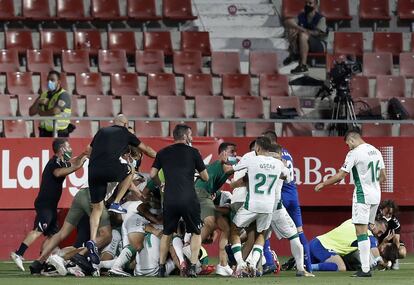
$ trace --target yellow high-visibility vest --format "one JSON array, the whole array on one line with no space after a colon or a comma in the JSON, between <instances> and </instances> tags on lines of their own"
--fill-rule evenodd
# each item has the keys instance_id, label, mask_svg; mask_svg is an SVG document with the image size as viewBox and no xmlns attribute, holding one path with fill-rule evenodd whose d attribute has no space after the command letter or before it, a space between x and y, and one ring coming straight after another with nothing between
<instances>
[{"instance_id":1,"label":"yellow high-visibility vest","mask_svg":"<svg viewBox=\"0 0 414 285\"><path fill-rule=\"evenodd\" d=\"M66 92L62 87L59 91L54 94L53 94L52 98L50 98L48 103L47 106L42 105L41 107L42 111L47 111L54 108L58 100L60 95L65 92ZM56 120L56 128L59 132L59 130L63 130L67 128L71 120L67 119L58 119L60 120ZM53 127L53 120L43 120L40 125L41 127L47 131L51 132L54 130ZM66 108L66 106L60 114L53 115L56 117L62 118L66 118L71 116L71 108ZM41 99L46 98L48 98L48 92L43 92L40 96Z\"/></svg>"}]
</instances>

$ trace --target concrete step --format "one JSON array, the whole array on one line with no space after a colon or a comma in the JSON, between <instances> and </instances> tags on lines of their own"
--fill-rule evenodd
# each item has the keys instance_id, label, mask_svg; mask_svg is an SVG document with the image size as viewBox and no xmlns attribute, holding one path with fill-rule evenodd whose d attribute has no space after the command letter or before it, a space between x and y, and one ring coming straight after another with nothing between
<instances>
[{"instance_id":1,"label":"concrete step","mask_svg":"<svg viewBox=\"0 0 414 285\"><path fill-rule=\"evenodd\" d=\"M230 4L228 5L235 4L249 4L253 5L262 4L269 4L272 2L269 0L193 0L193 5L204 4Z\"/></svg>"},{"instance_id":2,"label":"concrete step","mask_svg":"<svg viewBox=\"0 0 414 285\"><path fill-rule=\"evenodd\" d=\"M196 6L198 11L199 15L233 15L231 16L238 15L276 15L276 12L272 4L217 4L213 5L209 4L201 4Z\"/></svg>"},{"instance_id":3,"label":"concrete step","mask_svg":"<svg viewBox=\"0 0 414 285\"><path fill-rule=\"evenodd\" d=\"M275 16L263 15L240 15L232 16L226 15L228 16L218 15L205 15L200 17L194 21L194 25L199 26L203 26L207 27L212 26L236 26L259 27L263 26L268 27L280 27L281 23L279 17Z\"/></svg>"},{"instance_id":4,"label":"concrete step","mask_svg":"<svg viewBox=\"0 0 414 285\"><path fill-rule=\"evenodd\" d=\"M256 50L282 50L286 51L288 47L288 43L285 39L277 38L249 38L245 39L241 38L211 38L210 40L213 50L241 50L245 49Z\"/></svg>"},{"instance_id":5,"label":"concrete step","mask_svg":"<svg viewBox=\"0 0 414 285\"><path fill-rule=\"evenodd\" d=\"M216 26L212 27L210 25L206 30L210 32L210 38L224 38L229 36L233 38L249 38L253 36L255 38L279 38L284 37L284 31L285 31L283 27L248 27L242 26L224 27L220 27Z\"/></svg>"}]
</instances>

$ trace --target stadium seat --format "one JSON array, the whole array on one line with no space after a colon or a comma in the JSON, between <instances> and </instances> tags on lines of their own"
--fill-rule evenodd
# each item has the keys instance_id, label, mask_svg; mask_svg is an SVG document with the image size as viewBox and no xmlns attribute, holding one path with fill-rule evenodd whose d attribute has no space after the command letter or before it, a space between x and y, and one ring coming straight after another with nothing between
<instances>
[{"instance_id":1,"label":"stadium seat","mask_svg":"<svg viewBox=\"0 0 414 285\"><path fill-rule=\"evenodd\" d=\"M242 96L249 96L251 93L251 83L250 76L245 74L224 74L222 77L222 90L223 96L227 97Z\"/></svg>"},{"instance_id":2,"label":"stadium seat","mask_svg":"<svg viewBox=\"0 0 414 285\"><path fill-rule=\"evenodd\" d=\"M184 92L185 96L190 97L205 96L209 96L213 95L213 91L212 76L209 74L186 74L184 77Z\"/></svg>"},{"instance_id":3,"label":"stadium seat","mask_svg":"<svg viewBox=\"0 0 414 285\"><path fill-rule=\"evenodd\" d=\"M410 0L398 0L397 5L397 14L400 20L414 20L414 1Z\"/></svg>"},{"instance_id":4,"label":"stadium seat","mask_svg":"<svg viewBox=\"0 0 414 285\"><path fill-rule=\"evenodd\" d=\"M400 127L400 132L399 136L402 137L414 137L414 124L401 124Z\"/></svg>"},{"instance_id":5,"label":"stadium seat","mask_svg":"<svg viewBox=\"0 0 414 285\"><path fill-rule=\"evenodd\" d=\"M303 115L303 112L300 106L300 102L298 97L291 96L289 97L273 96L275 97L271 97L270 112L276 112L278 107L279 108L295 108L297 111L299 116Z\"/></svg>"},{"instance_id":6,"label":"stadium seat","mask_svg":"<svg viewBox=\"0 0 414 285\"><path fill-rule=\"evenodd\" d=\"M79 113L79 109L78 96L76 95L72 95L71 98L71 116L74 117L81 117L81 115L83 116L83 114L82 114Z\"/></svg>"},{"instance_id":7,"label":"stadium seat","mask_svg":"<svg viewBox=\"0 0 414 285\"><path fill-rule=\"evenodd\" d=\"M263 118L264 115L263 110L263 100L261 97L253 96L237 96L234 100L234 117L237 118Z\"/></svg>"},{"instance_id":8,"label":"stadium seat","mask_svg":"<svg viewBox=\"0 0 414 285\"><path fill-rule=\"evenodd\" d=\"M143 49L146 50L162 50L166 56L171 56L173 52L172 44L171 35L169 31L159 31L155 32L144 32L143 35Z\"/></svg>"},{"instance_id":9,"label":"stadium seat","mask_svg":"<svg viewBox=\"0 0 414 285\"><path fill-rule=\"evenodd\" d=\"M162 118L166 118L170 117L175 118L184 118L186 117L185 106L185 97L181 96L161 96L157 98L157 111L158 117Z\"/></svg>"},{"instance_id":10,"label":"stadium seat","mask_svg":"<svg viewBox=\"0 0 414 285\"><path fill-rule=\"evenodd\" d=\"M259 78L260 78L259 85L259 92L260 96L265 98L269 98L273 96L289 96L289 79L286 75L276 74L261 74Z\"/></svg>"},{"instance_id":11,"label":"stadium seat","mask_svg":"<svg viewBox=\"0 0 414 285\"><path fill-rule=\"evenodd\" d=\"M158 121L135 121L135 132L138 137L163 137L162 122Z\"/></svg>"},{"instance_id":12,"label":"stadium seat","mask_svg":"<svg viewBox=\"0 0 414 285\"><path fill-rule=\"evenodd\" d=\"M174 51L173 54L173 69L174 73L179 75L190 74L197 74L202 73L202 56L200 51Z\"/></svg>"},{"instance_id":13,"label":"stadium seat","mask_svg":"<svg viewBox=\"0 0 414 285\"><path fill-rule=\"evenodd\" d=\"M122 20L126 19L128 17L122 16L121 17L119 2L118 0L91 0L91 14L94 19L97 20L113 21Z\"/></svg>"},{"instance_id":14,"label":"stadium seat","mask_svg":"<svg viewBox=\"0 0 414 285\"><path fill-rule=\"evenodd\" d=\"M409 116L410 119L414 119L414 98L398 98L401 103L407 112L408 112Z\"/></svg>"},{"instance_id":15,"label":"stadium seat","mask_svg":"<svg viewBox=\"0 0 414 285\"><path fill-rule=\"evenodd\" d=\"M114 125L114 120L100 120L99 123L99 128L109 127L110 126Z\"/></svg>"},{"instance_id":16,"label":"stadium seat","mask_svg":"<svg viewBox=\"0 0 414 285\"><path fill-rule=\"evenodd\" d=\"M111 75L111 94L115 96L134 95L139 95L139 83L137 75L134 73L114 73L112 74Z\"/></svg>"},{"instance_id":17,"label":"stadium seat","mask_svg":"<svg viewBox=\"0 0 414 285\"><path fill-rule=\"evenodd\" d=\"M90 96L85 96L86 98L85 109L85 116L94 117L114 117L112 98L111 96L102 96L88 95Z\"/></svg>"},{"instance_id":18,"label":"stadium seat","mask_svg":"<svg viewBox=\"0 0 414 285\"><path fill-rule=\"evenodd\" d=\"M282 5L282 14L283 18L292 18L297 17L297 16L304 8L304 1L300 0L283 0Z\"/></svg>"},{"instance_id":19,"label":"stadium seat","mask_svg":"<svg viewBox=\"0 0 414 285\"><path fill-rule=\"evenodd\" d=\"M98 50L103 48L102 47L101 36L99 30L77 30L73 32L74 38L74 48L77 49L83 49L88 50L91 55L96 56L97 56L98 52Z\"/></svg>"},{"instance_id":20,"label":"stadium seat","mask_svg":"<svg viewBox=\"0 0 414 285\"><path fill-rule=\"evenodd\" d=\"M33 94L32 73L28 72L8 72L6 76L6 93L9 94L15 95L20 94Z\"/></svg>"},{"instance_id":21,"label":"stadium seat","mask_svg":"<svg viewBox=\"0 0 414 285\"><path fill-rule=\"evenodd\" d=\"M403 38L402 33L394 32L396 33L382 32L376 32L374 33L373 42L373 51L376 52L390 52L392 53L394 57L398 57L399 55L403 50Z\"/></svg>"},{"instance_id":22,"label":"stadium seat","mask_svg":"<svg viewBox=\"0 0 414 285\"><path fill-rule=\"evenodd\" d=\"M211 68L212 74L220 76L224 74L233 74L240 73L240 61L239 52L214 51L213 53L212 51L211 64Z\"/></svg>"},{"instance_id":23,"label":"stadium seat","mask_svg":"<svg viewBox=\"0 0 414 285\"><path fill-rule=\"evenodd\" d=\"M368 123L363 123L362 126L361 131L362 129L362 135L365 137L391 137L392 135L392 125L390 124L369 123Z\"/></svg>"},{"instance_id":24,"label":"stadium seat","mask_svg":"<svg viewBox=\"0 0 414 285\"><path fill-rule=\"evenodd\" d=\"M167 20L174 21L188 21L197 19L197 16L194 16L192 12L192 5L191 0L183 0L179 1L173 0L164 0L162 1L163 13L163 18Z\"/></svg>"},{"instance_id":25,"label":"stadium seat","mask_svg":"<svg viewBox=\"0 0 414 285\"><path fill-rule=\"evenodd\" d=\"M47 0L23 0L22 3L22 16L26 19L37 20L50 20L51 16L49 6L49 1Z\"/></svg>"},{"instance_id":26,"label":"stadium seat","mask_svg":"<svg viewBox=\"0 0 414 285\"><path fill-rule=\"evenodd\" d=\"M15 15L14 0L0 0L0 8L1 6L0 13L0 21L11 21L19 19L19 17Z\"/></svg>"},{"instance_id":27,"label":"stadium seat","mask_svg":"<svg viewBox=\"0 0 414 285\"><path fill-rule=\"evenodd\" d=\"M210 136L215 137L235 137L236 135L236 126L234 122L212 122L210 126Z\"/></svg>"},{"instance_id":28,"label":"stadium seat","mask_svg":"<svg viewBox=\"0 0 414 285\"><path fill-rule=\"evenodd\" d=\"M364 51L363 40L363 32L334 32L334 42L333 44L334 54L344 54L349 55L362 56Z\"/></svg>"},{"instance_id":29,"label":"stadium seat","mask_svg":"<svg viewBox=\"0 0 414 285\"><path fill-rule=\"evenodd\" d=\"M251 51L249 55L249 73L252 75L258 76L261 74L277 74L278 72L278 62L277 53L275 52L252 51Z\"/></svg>"},{"instance_id":30,"label":"stadium seat","mask_svg":"<svg viewBox=\"0 0 414 285\"><path fill-rule=\"evenodd\" d=\"M89 16L85 15L85 13L84 0L57 0L56 3L56 14L59 19L61 19L69 21L82 21L89 20L92 18Z\"/></svg>"},{"instance_id":31,"label":"stadium seat","mask_svg":"<svg viewBox=\"0 0 414 285\"><path fill-rule=\"evenodd\" d=\"M353 76L350 83L351 95L353 98L368 97L369 97L369 81L368 77L362 76Z\"/></svg>"},{"instance_id":32,"label":"stadium seat","mask_svg":"<svg viewBox=\"0 0 414 285\"><path fill-rule=\"evenodd\" d=\"M98 63L99 71L102 73L112 73L127 72L127 66L128 66L126 53L125 50L99 50L98 57Z\"/></svg>"},{"instance_id":33,"label":"stadium seat","mask_svg":"<svg viewBox=\"0 0 414 285\"><path fill-rule=\"evenodd\" d=\"M357 117L369 119L367 118L372 117L378 117L382 116L381 103L380 99L376 98L371 98L357 97L359 98L354 98L354 107L355 113Z\"/></svg>"},{"instance_id":34,"label":"stadium seat","mask_svg":"<svg viewBox=\"0 0 414 285\"><path fill-rule=\"evenodd\" d=\"M71 133L70 134L70 138L90 138L93 136L92 131L92 123L91 121L81 120L83 121L77 120L75 121L71 121L72 124L76 127L74 131Z\"/></svg>"},{"instance_id":35,"label":"stadium seat","mask_svg":"<svg viewBox=\"0 0 414 285\"><path fill-rule=\"evenodd\" d=\"M89 57L89 51L87 50L63 50L62 53L62 71L66 72L67 73L73 74L85 72L90 72Z\"/></svg>"},{"instance_id":36,"label":"stadium seat","mask_svg":"<svg viewBox=\"0 0 414 285\"><path fill-rule=\"evenodd\" d=\"M399 61L400 65L399 70L400 68L400 75L403 76L411 78L414 77L414 53L412 52L407 52L405 53L401 53L400 56Z\"/></svg>"},{"instance_id":37,"label":"stadium seat","mask_svg":"<svg viewBox=\"0 0 414 285\"><path fill-rule=\"evenodd\" d=\"M66 33L64 30L41 30L40 33L40 43L41 49L48 49L52 50L53 54L56 55L60 55L62 50L67 50L68 48L67 38Z\"/></svg>"},{"instance_id":38,"label":"stadium seat","mask_svg":"<svg viewBox=\"0 0 414 285\"><path fill-rule=\"evenodd\" d=\"M164 52L161 50L137 50L135 56L135 63L136 71L140 74L158 73L162 73L165 71L164 68L165 65L164 60Z\"/></svg>"},{"instance_id":39,"label":"stadium seat","mask_svg":"<svg viewBox=\"0 0 414 285\"><path fill-rule=\"evenodd\" d=\"M19 71L19 62L18 53L16 49L11 49L7 50L3 49L4 50L0 50L0 73L11 72L15 72Z\"/></svg>"},{"instance_id":40,"label":"stadium seat","mask_svg":"<svg viewBox=\"0 0 414 285\"><path fill-rule=\"evenodd\" d=\"M76 88L76 94L81 95L104 95L102 84L102 80L101 75L100 73L78 73L80 74L76 74L76 78L75 82Z\"/></svg>"},{"instance_id":41,"label":"stadium seat","mask_svg":"<svg viewBox=\"0 0 414 285\"><path fill-rule=\"evenodd\" d=\"M219 96L199 96L195 97L195 117L200 118L224 118L224 104L223 97Z\"/></svg>"},{"instance_id":42,"label":"stadium seat","mask_svg":"<svg viewBox=\"0 0 414 285\"><path fill-rule=\"evenodd\" d=\"M261 136L264 132L269 130L274 131L275 129L274 123L268 122L260 123L262 122L246 122L245 129L245 136L248 137L256 137Z\"/></svg>"},{"instance_id":43,"label":"stadium seat","mask_svg":"<svg viewBox=\"0 0 414 285\"><path fill-rule=\"evenodd\" d=\"M173 131L176 125L180 124L184 124L190 127L192 132L192 136L195 137L199 136L198 135L198 129L197 122L195 121L170 121L169 124L169 136L173 137ZM203 136L205 135L204 133Z\"/></svg>"},{"instance_id":44,"label":"stadium seat","mask_svg":"<svg viewBox=\"0 0 414 285\"><path fill-rule=\"evenodd\" d=\"M311 123L283 123L282 130L282 136L287 137L293 137L308 136L312 137L312 132L315 128L313 124Z\"/></svg>"},{"instance_id":45,"label":"stadium seat","mask_svg":"<svg viewBox=\"0 0 414 285\"><path fill-rule=\"evenodd\" d=\"M320 12L325 16L327 21L343 21L348 20L346 21L352 20L352 16L350 14L349 5L349 1L347 0L321 0L319 6Z\"/></svg>"},{"instance_id":46,"label":"stadium seat","mask_svg":"<svg viewBox=\"0 0 414 285\"><path fill-rule=\"evenodd\" d=\"M29 132L26 125L26 121L22 120L4 120L3 123L3 136L7 138L26 138L30 137Z\"/></svg>"},{"instance_id":47,"label":"stadium seat","mask_svg":"<svg viewBox=\"0 0 414 285\"><path fill-rule=\"evenodd\" d=\"M40 88L41 92L47 91L47 81L48 73L41 73L40 78L40 84L41 82ZM66 73L65 72L61 72L60 74L61 78L61 86L66 90L68 90L68 86Z\"/></svg>"},{"instance_id":48,"label":"stadium seat","mask_svg":"<svg viewBox=\"0 0 414 285\"><path fill-rule=\"evenodd\" d=\"M182 31L181 34L181 50L196 50L201 51L203 56L211 56L211 50L209 32L193 31Z\"/></svg>"},{"instance_id":49,"label":"stadium seat","mask_svg":"<svg viewBox=\"0 0 414 285\"><path fill-rule=\"evenodd\" d=\"M389 4L388 0L360 0L359 11L359 16L361 20L370 20L377 21L386 20L390 20L391 16L390 18Z\"/></svg>"},{"instance_id":50,"label":"stadium seat","mask_svg":"<svg viewBox=\"0 0 414 285\"><path fill-rule=\"evenodd\" d=\"M142 0L138 1L134 0L128 0L127 3L127 14L129 18L138 21L157 21L162 19L162 17L157 15L156 4L156 0Z\"/></svg>"},{"instance_id":51,"label":"stadium seat","mask_svg":"<svg viewBox=\"0 0 414 285\"><path fill-rule=\"evenodd\" d=\"M43 73L41 72L47 73L52 70L54 70L54 66L53 57L52 51L47 49L42 49L40 50L27 50L26 56L27 62L27 71L37 73Z\"/></svg>"},{"instance_id":52,"label":"stadium seat","mask_svg":"<svg viewBox=\"0 0 414 285\"><path fill-rule=\"evenodd\" d=\"M31 94L27 95L19 94L17 96L17 110L16 112L18 116L29 116L29 110L38 96L39 95ZM3 97L9 97L7 96L0 96Z\"/></svg>"},{"instance_id":53,"label":"stadium seat","mask_svg":"<svg viewBox=\"0 0 414 285\"><path fill-rule=\"evenodd\" d=\"M393 63L392 54L390 53L364 53L363 58L363 75L370 77L374 77L378 75L391 75L392 73Z\"/></svg>"},{"instance_id":54,"label":"stadium seat","mask_svg":"<svg viewBox=\"0 0 414 285\"><path fill-rule=\"evenodd\" d=\"M349 54L328 54L330 53L326 54L326 70L328 75L333 67L334 67L335 63L337 63L345 61L349 57L353 59L355 59L355 55Z\"/></svg>"},{"instance_id":55,"label":"stadium seat","mask_svg":"<svg viewBox=\"0 0 414 285\"><path fill-rule=\"evenodd\" d=\"M19 54L24 55L26 54L26 50L29 49L33 49L33 45L32 34L30 30L8 30L6 31L5 32L5 45L6 49L13 49L17 50Z\"/></svg>"},{"instance_id":56,"label":"stadium seat","mask_svg":"<svg viewBox=\"0 0 414 285\"><path fill-rule=\"evenodd\" d=\"M385 99L389 99L395 97L404 97L405 95L405 78L402 76L389 76L379 75L381 76L377 76L376 91L376 98Z\"/></svg>"},{"instance_id":57,"label":"stadium seat","mask_svg":"<svg viewBox=\"0 0 414 285\"><path fill-rule=\"evenodd\" d=\"M173 74L161 73L157 73L155 74L148 74L147 79L147 89L148 95L152 97L165 96L169 96L176 95L176 90L175 77Z\"/></svg>"},{"instance_id":58,"label":"stadium seat","mask_svg":"<svg viewBox=\"0 0 414 285\"><path fill-rule=\"evenodd\" d=\"M113 30L108 32L108 49L113 50L125 50L126 54L129 55L134 55L137 48L136 47L135 32L133 31L115 31Z\"/></svg>"},{"instance_id":59,"label":"stadium seat","mask_svg":"<svg viewBox=\"0 0 414 285\"><path fill-rule=\"evenodd\" d=\"M0 98L0 116L12 116L14 115L12 111L11 104L10 96L1 95Z\"/></svg>"},{"instance_id":60,"label":"stadium seat","mask_svg":"<svg viewBox=\"0 0 414 285\"><path fill-rule=\"evenodd\" d=\"M132 117L149 117L149 108L148 97L144 96L122 96L121 99L121 106L122 114Z\"/></svg>"}]
</instances>

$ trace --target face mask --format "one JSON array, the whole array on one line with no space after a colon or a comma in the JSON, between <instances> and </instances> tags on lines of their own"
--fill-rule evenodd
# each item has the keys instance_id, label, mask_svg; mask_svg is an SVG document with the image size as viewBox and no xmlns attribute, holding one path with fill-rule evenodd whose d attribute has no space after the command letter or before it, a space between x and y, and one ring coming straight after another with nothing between
<instances>
[{"instance_id":1,"label":"face mask","mask_svg":"<svg viewBox=\"0 0 414 285\"><path fill-rule=\"evenodd\" d=\"M393 217L389 217L389 218L385 216L382 217L387 221L387 222L391 220L392 218Z\"/></svg>"},{"instance_id":2,"label":"face mask","mask_svg":"<svg viewBox=\"0 0 414 285\"><path fill-rule=\"evenodd\" d=\"M47 87L49 91L53 91L56 90L57 84L54 82L49 80L47 86Z\"/></svg>"},{"instance_id":3,"label":"face mask","mask_svg":"<svg viewBox=\"0 0 414 285\"><path fill-rule=\"evenodd\" d=\"M307 14L311 13L314 9L312 6L306 5L305 4L304 10L305 14Z\"/></svg>"},{"instance_id":4,"label":"face mask","mask_svg":"<svg viewBox=\"0 0 414 285\"><path fill-rule=\"evenodd\" d=\"M186 145L190 146L191 148L192 146L192 141L187 137L186 141Z\"/></svg>"},{"instance_id":5,"label":"face mask","mask_svg":"<svg viewBox=\"0 0 414 285\"><path fill-rule=\"evenodd\" d=\"M63 158L65 161L69 161L72 157L72 151L70 151L64 150L63 154Z\"/></svg>"},{"instance_id":6,"label":"face mask","mask_svg":"<svg viewBox=\"0 0 414 285\"><path fill-rule=\"evenodd\" d=\"M237 164L237 157L235 156L229 156L227 160L227 161L230 165L234 165Z\"/></svg>"},{"instance_id":7,"label":"face mask","mask_svg":"<svg viewBox=\"0 0 414 285\"><path fill-rule=\"evenodd\" d=\"M135 160L136 164L135 165L135 169L138 173L139 168L141 165L142 159Z\"/></svg>"}]
</instances>

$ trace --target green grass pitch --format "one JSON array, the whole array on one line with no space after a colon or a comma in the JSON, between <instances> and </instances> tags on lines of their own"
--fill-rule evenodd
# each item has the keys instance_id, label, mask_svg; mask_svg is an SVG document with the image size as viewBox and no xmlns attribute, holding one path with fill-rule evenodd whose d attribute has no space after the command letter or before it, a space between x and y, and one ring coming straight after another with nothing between
<instances>
[{"instance_id":1,"label":"green grass pitch","mask_svg":"<svg viewBox=\"0 0 414 285\"><path fill-rule=\"evenodd\" d=\"M136 285L141 284L148 285L169 284L167 285L184 284L199 284L220 285L243 284L307 284L327 284L331 285L344 284L350 285L357 284L364 284L387 285L414 284L414 255L412 255L401 261L400 270L396 271L375 271L373 278L350 278L351 272L339 273L316 272L316 278L296 278L293 271L286 272L282 272L277 275L268 275L258 278L247 278L241 279L217 277L212 275L207 277L199 277L196 279L181 278L176 276L163 279L155 278L138 277L126 278L102 277L97 278L89 277L85 278L67 277L32 277L28 271L22 272L18 270L14 263L8 262L0 262L0 285L18 285L22 284L35 285L76 285L80 284L91 285ZM25 263L26 270L28 270L29 263Z\"/></svg>"}]
</instances>

